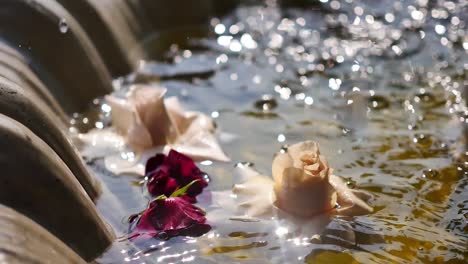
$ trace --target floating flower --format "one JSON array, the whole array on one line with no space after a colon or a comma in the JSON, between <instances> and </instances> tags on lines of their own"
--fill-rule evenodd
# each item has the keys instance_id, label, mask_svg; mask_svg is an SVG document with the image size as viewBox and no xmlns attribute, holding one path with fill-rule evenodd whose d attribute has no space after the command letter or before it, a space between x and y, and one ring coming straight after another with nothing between
<instances>
[{"instance_id":1,"label":"floating flower","mask_svg":"<svg viewBox=\"0 0 468 264\"><path fill-rule=\"evenodd\" d=\"M230 161L222 150L215 134L215 126L213 120L206 115L198 112L185 111L176 97L165 98L166 89L161 87L144 85L133 85L128 94L124 97L113 95L106 96L106 102L111 106L112 128L95 129L85 134L79 134L74 139L75 143L80 149L86 159L92 160L100 158L104 158L106 168L116 174L135 174L143 177L146 161L156 152L162 152L166 154L172 149L184 154L197 161L211 160L216 161Z\"/></svg>"},{"instance_id":2,"label":"floating flower","mask_svg":"<svg viewBox=\"0 0 468 264\"><path fill-rule=\"evenodd\" d=\"M268 215L275 211L275 208L294 216L305 218L320 214L332 214L352 216L371 213L373 209L363 201L370 199L370 195L365 192L349 189L339 176L333 175L333 171L320 153L318 143L311 141L306 141L292 145L284 152L278 154L273 161L272 167L273 181L270 177L264 176L250 168L239 167L241 178L245 179L243 183L234 185L233 192L237 198L240 207L244 209L245 213L250 216L263 216Z\"/></svg>"},{"instance_id":3,"label":"floating flower","mask_svg":"<svg viewBox=\"0 0 468 264\"><path fill-rule=\"evenodd\" d=\"M276 206L289 213L306 217L332 210L336 206L337 196L336 191L330 183L329 178L332 172L326 160L320 153L318 144L312 140L290 146L284 153L279 153L275 158L272 165L272 170L274 181L274 192L276 196Z\"/></svg>"},{"instance_id":4,"label":"floating flower","mask_svg":"<svg viewBox=\"0 0 468 264\"><path fill-rule=\"evenodd\" d=\"M143 87L141 88L132 90L127 99L121 99L114 96L106 96L106 99L112 108L112 119L113 125L118 132L126 136L127 144L136 150L141 151L159 145L163 145L167 143L173 143L177 135L175 128L172 124L164 102L165 89L154 89Z\"/></svg>"},{"instance_id":5,"label":"floating flower","mask_svg":"<svg viewBox=\"0 0 468 264\"><path fill-rule=\"evenodd\" d=\"M150 203L149 208L142 213L137 222L129 237L131 239L136 239L157 237L163 239L168 239L177 236L188 236L195 237L200 236L206 233L211 229L210 225L206 224L205 212L201 209L195 206L181 197L169 197L161 196ZM132 217L131 221L135 221L136 217Z\"/></svg>"},{"instance_id":6,"label":"floating flower","mask_svg":"<svg viewBox=\"0 0 468 264\"><path fill-rule=\"evenodd\" d=\"M222 161L228 161L229 159L223 152L216 139L214 134L215 128L212 119L205 115L197 112L188 112L183 109L176 97L172 97L165 99L166 89L155 87L139 85L134 85L127 97L123 99L112 95L105 97L112 109L112 123L117 132L124 136L128 145L132 147L136 152L141 152L159 146L169 145L173 148L194 158L199 159L210 159Z\"/></svg>"},{"instance_id":7,"label":"floating flower","mask_svg":"<svg viewBox=\"0 0 468 264\"><path fill-rule=\"evenodd\" d=\"M145 173L148 178L148 191L154 196L164 195L168 196L181 187L189 184L193 182L186 191L186 197L189 201L194 202L196 201L196 196L199 195L208 184L205 179L206 174L199 169L191 158L172 149L167 156L163 154L158 154L148 160L146 166Z\"/></svg>"}]
</instances>

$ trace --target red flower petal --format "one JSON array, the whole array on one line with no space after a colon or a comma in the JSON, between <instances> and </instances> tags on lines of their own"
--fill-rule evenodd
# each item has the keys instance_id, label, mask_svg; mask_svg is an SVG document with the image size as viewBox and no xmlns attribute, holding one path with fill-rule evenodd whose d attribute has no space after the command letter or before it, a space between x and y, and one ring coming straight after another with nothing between
<instances>
[{"instance_id":1,"label":"red flower petal","mask_svg":"<svg viewBox=\"0 0 468 264\"><path fill-rule=\"evenodd\" d=\"M204 211L180 197L175 197L153 201L150 206L141 216L132 235L129 235L132 239L143 236L148 236L152 237L159 236L162 238L169 238L180 235L193 236L200 236L209 231L211 227L205 223L206 220Z\"/></svg>"},{"instance_id":2,"label":"red flower petal","mask_svg":"<svg viewBox=\"0 0 468 264\"><path fill-rule=\"evenodd\" d=\"M159 170L157 173L148 180L148 191L154 196L165 195L168 197L176 190L177 190L179 186L175 179L171 177L170 176L170 175L163 170Z\"/></svg>"},{"instance_id":3,"label":"red flower petal","mask_svg":"<svg viewBox=\"0 0 468 264\"><path fill-rule=\"evenodd\" d=\"M156 170L157 169L161 166L166 158L167 157L163 154L158 154L153 157L152 157L147 161L145 169L145 175Z\"/></svg>"},{"instance_id":4,"label":"red flower petal","mask_svg":"<svg viewBox=\"0 0 468 264\"><path fill-rule=\"evenodd\" d=\"M167 157L162 154L158 154L154 157L148 160L146 167L146 173L149 178L148 187L149 192L154 196L165 194L170 197L169 189L173 191L173 181L166 179L166 177L174 179L177 184L177 188L181 188L194 181L199 180L187 189L187 195L193 198L191 202L196 202L195 197L201 193L208 184L204 178L206 174L199 169L191 158L174 150L171 150ZM164 173L164 177L160 175Z\"/></svg>"}]
</instances>

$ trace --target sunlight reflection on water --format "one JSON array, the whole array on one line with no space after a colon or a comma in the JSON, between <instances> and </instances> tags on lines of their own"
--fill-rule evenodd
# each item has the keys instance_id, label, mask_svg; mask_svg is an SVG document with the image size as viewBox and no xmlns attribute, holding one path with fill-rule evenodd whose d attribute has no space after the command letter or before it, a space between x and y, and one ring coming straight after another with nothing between
<instances>
[{"instance_id":1,"label":"sunlight reflection on water","mask_svg":"<svg viewBox=\"0 0 468 264\"><path fill-rule=\"evenodd\" d=\"M201 206L208 209L208 218L215 228L201 238L177 238L162 242L155 240L141 246L119 241L101 260L106 264L121 259L133 263L163 263L180 262L203 263L235 262L250 263L286 263L297 262L316 263L357 261L367 263L462 263L467 260L467 224L468 198L467 155L464 151L464 130L468 113L463 97L468 69L466 27L466 2L435 1L332 1L325 1L311 9L279 8L274 0L263 6L240 7L224 18L214 18L205 36L174 44L157 61L143 63L136 73L119 81L119 92L125 93L129 83L151 83L160 78L171 94L179 96L187 108L210 113L216 121L224 149L234 161L228 165L205 160L201 165L211 176L210 191L228 191L235 180L232 175L233 164L242 161L254 163L257 170L269 175L273 155L285 145L308 139L317 140L332 166L354 188L369 191L374 197L370 203L376 211L371 215L352 218L333 218L317 237L281 219L258 220L252 219L236 219L232 212L207 202ZM102 164L98 159L89 165L108 187L98 207L121 236L126 233L127 225L120 220L140 210L147 204L140 187L130 185L131 177L112 177L102 169ZM84 130L100 121L100 128L109 124L109 106L99 101L89 114L75 116L70 125ZM131 158L131 153L123 153L125 159ZM241 232L242 236L229 236Z\"/></svg>"}]
</instances>

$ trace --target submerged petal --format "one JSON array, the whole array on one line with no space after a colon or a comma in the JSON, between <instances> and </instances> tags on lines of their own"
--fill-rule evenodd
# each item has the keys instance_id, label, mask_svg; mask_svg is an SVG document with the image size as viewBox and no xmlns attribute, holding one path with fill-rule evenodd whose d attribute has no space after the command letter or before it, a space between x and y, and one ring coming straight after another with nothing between
<instances>
[{"instance_id":1,"label":"submerged petal","mask_svg":"<svg viewBox=\"0 0 468 264\"><path fill-rule=\"evenodd\" d=\"M362 191L356 191L352 190L345 184L341 178L335 175L330 175L330 183L335 189L338 195L337 203L341 206L336 210L338 215L345 215L350 216L363 215L368 214L373 212L373 208L371 207L364 201L361 198L368 200L370 197L370 195Z\"/></svg>"},{"instance_id":2,"label":"submerged petal","mask_svg":"<svg viewBox=\"0 0 468 264\"><path fill-rule=\"evenodd\" d=\"M179 151L197 160L205 160L207 159L221 161L231 161L222 150L214 133L214 125L212 119L204 115L199 114L193 121L191 125L186 129L185 134L181 135L173 147Z\"/></svg>"},{"instance_id":3,"label":"submerged petal","mask_svg":"<svg viewBox=\"0 0 468 264\"><path fill-rule=\"evenodd\" d=\"M192 158L197 161L210 160L227 162L230 161L230 158L226 156L217 142L216 138L212 135L198 135L194 137L189 139L191 141L187 141L180 143L175 144L171 146L179 152L191 157Z\"/></svg>"},{"instance_id":4,"label":"submerged petal","mask_svg":"<svg viewBox=\"0 0 468 264\"><path fill-rule=\"evenodd\" d=\"M239 173L243 179L244 177L243 183L235 184L232 191L236 196L236 201L242 212L244 214L248 216L254 217L271 215L273 212L273 180L269 177L264 176L247 167L240 167L236 168L238 175Z\"/></svg>"},{"instance_id":5,"label":"submerged petal","mask_svg":"<svg viewBox=\"0 0 468 264\"><path fill-rule=\"evenodd\" d=\"M201 236L207 232L212 228L206 223L205 212L184 199L179 197L174 197L172 198L160 199L151 203L148 209L144 211L130 237L133 239L146 236L153 237L160 235L164 232L164 238L168 239L172 237L181 235L192 236Z\"/></svg>"}]
</instances>

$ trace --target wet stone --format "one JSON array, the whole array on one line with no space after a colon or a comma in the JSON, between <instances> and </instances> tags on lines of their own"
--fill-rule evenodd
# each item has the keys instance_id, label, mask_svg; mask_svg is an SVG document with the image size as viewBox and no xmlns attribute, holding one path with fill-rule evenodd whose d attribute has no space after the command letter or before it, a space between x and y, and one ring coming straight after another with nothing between
<instances>
[{"instance_id":1,"label":"wet stone","mask_svg":"<svg viewBox=\"0 0 468 264\"><path fill-rule=\"evenodd\" d=\"M27 264L64 263L82 264L87 263L55 236L32 220L20 213L7 207L0 205L0 259L1 263L9 263L13 264L18 263Z\"/></svg>"},{"instance_id":2,"label":"wet stone","mask_svg":"<svg viewBox=\"0 0 468 264\"><path fill-rule=\"evenodd\" d=\"M0 178L0 203L23 214L33 220L61 240L80 255L85 261L90 261L102 254L115 238L113 232L109 230L107 225L102 219L93 203L68 167L50 147L30 130L16 121L0 114L0 149L9 155L0 155L0 163L3 173Z\"/></svg>"}]
</instances>

